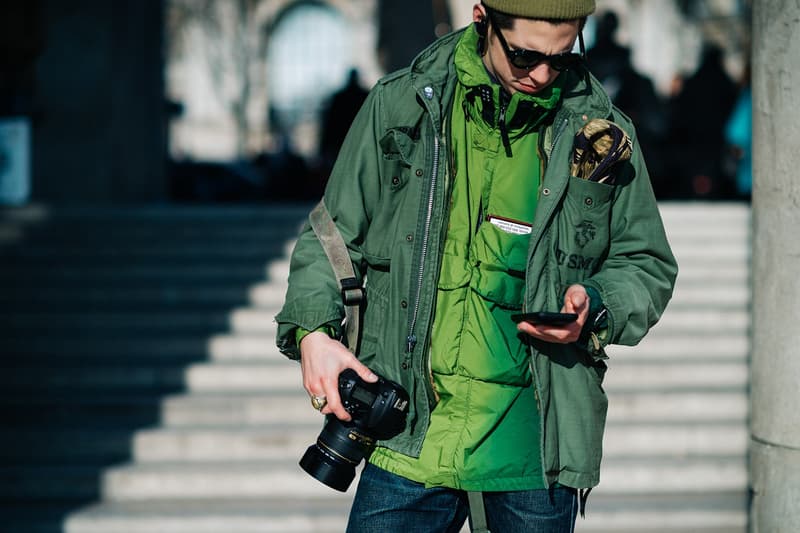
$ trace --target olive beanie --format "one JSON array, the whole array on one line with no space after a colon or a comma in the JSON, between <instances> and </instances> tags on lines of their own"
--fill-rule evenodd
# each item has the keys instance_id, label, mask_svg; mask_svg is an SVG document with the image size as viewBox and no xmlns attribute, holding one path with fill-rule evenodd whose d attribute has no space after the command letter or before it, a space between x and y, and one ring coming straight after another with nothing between
<instances>
[{"instance_id":1,"label":"olive beanie","mask_svg":"<svg viewBox=\"0 0 800 533\"><path fill-rule=\"evenodd\" d=\"M483 5L491 9L509 15L517 17L541 19L552 19L571 20L586 17L595 11L595 0L482 0Z\"/></svg>"}]
</instances>

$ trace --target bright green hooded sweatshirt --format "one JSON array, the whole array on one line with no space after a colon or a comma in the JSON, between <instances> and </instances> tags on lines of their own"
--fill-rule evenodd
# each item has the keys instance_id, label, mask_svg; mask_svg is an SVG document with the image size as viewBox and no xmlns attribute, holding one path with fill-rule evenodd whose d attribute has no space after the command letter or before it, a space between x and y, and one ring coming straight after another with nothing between
<instances>
[{"instance_id":1,"label":"bright green hooded sweatshirt","mask_svg":"<svg viewBox=\"0 0 800 533\"><path fill-rule=\"evenodd\" d=\"M477 34L468 28L455 49L455 64L458 77L451 120L451 173L453 177L450 213L438 286L430 352L430 364L434 388L439 397L418 459L379 447L369 460L375 465L429 486L442 486L476 491L525 490L545 487L541 457L539 412L531 377L529 351L510 316L521 309L528 248L541 180L541 160L538 154L538 129L550 116L560 97L560 89L554 86L534 96L517 93L509 97L490 78L476 50Z\"/></svg>"}]
</instances>

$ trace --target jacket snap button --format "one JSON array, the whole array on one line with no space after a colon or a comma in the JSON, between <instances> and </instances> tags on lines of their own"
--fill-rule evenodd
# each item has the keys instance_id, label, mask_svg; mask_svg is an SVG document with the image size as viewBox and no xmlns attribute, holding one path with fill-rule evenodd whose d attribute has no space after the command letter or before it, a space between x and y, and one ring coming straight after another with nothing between
<instances>
[{"instance_id":1,"label":"jacket snap button","mask_svg":"<svg viewBox=\"0 0 800 533\"><path fill-rule=\"evenodd\" d=\"M391 181L393 185L397 185L400 183L400 179L396 176L394 177L393 177Z\"/></svg>"},{"instance_id":2,"label":"jacket snap button","mask_svg":"<svg viewBox=\"0 0 800 533\"><path fill-rule=\"evenodd\" d=\"M401 365L401 366L403 370L407 370L408 368L408 364L405 362L404 361Z\"/></svg>"},{"instance_id":3,"label":"jacket snap button","mask_svg":"<svg viewBox=\"0 0 800 533\"><path fill-rule=\"evenodd\" d=\"M542 190L542 194L545 196L548 196L550 194L550 190L549 188L545 188Z\"/></svg>"},{"instance_id":4,"label":"jacket snap button","mask_svg":"<svg viewBox=\"0 0 800 533\"><path fill-rule=\"evenodd\" d=\"M417 169L416 172L416 176L421 177L423 174L423 170L421 169Z\"/></svg>"},{"instance_id":5,"label":"jacket snap button","mask_svg":"<svg viewBox=\"0 0 800 533\"><path fill-rule=\"evenodd\" d=\"M590 197L586 197L588 198L585 198L584 202L586 206L592 206L593 204L593 199Z\"/></svg>"},{"instance_id":6,"label":"jacket snap button","mask_svg":"<svg viewBox=\"0 0 800 533\"><path fill-rule=\"evenodd\" d=\"M402 300L400 304L403 309L407 308L408 304L406 300Z\"/></svg>"},{"instance_id":7,"label":"jacket snap button","mask_svg":"<svg viewBox=\"0 0 800 533\"><path fill-rule=\"evenodd\" d=\"M410 242L413 240L413 234L409 234L406 236L406 240Z\"/></svg>"}]
</instances>

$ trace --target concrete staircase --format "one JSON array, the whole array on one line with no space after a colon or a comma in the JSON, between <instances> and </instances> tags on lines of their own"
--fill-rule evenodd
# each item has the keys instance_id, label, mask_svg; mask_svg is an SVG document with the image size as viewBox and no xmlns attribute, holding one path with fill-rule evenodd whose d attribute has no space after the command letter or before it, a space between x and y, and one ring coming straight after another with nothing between
<instances>
[{"instance_id":1,"label":"concrete staircase","mask_svg":"<svg viewBox=\"0 0 800 533\"><path fill-rule=\"evenodd\" d=\"M0 531L27 533L180 533L343 532L354 486L345 495L326 488L300 470L296 462L318 433L321 421L302 390L299 369L274 349L274 317L284 296L288 245L309 207L264 207L256 209L212 208L47 211L34 209L0 211L0 403L5 437L0 442ZM745 532L746 497L749 211L744 205L668 204L662 210L682 269L676 295L664 319L638 348L614 347L606 380L610 407L602 483L590 496L586 521L579 519L578 532Z\"/></svg>"},{"instance_id":2,"label":"concrete staircase","mask_svg":"<svg viewBox=\"0 0 800 533\"><path fill-rule=\"evenodd\" d=\"M747 489L748 399L750 332L749 266L750 262L750 207L743 204L673 203L661 205L662 214L680 270L674 296L664 316L638 347L613 346L609 349L610 361L604 385L610 401L601 482L589 498L586 521L578 519L577 532L742 533L746 530L748 501Z\"/></svg>"}]
</instances>

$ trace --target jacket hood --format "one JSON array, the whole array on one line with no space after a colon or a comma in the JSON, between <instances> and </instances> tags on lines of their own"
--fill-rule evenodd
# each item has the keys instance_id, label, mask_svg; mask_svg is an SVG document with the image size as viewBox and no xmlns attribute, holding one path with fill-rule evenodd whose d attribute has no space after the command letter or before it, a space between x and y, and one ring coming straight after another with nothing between
<instances>
[{"instance_id":1,"label":"jacket hood","mask_svg":"<svg viewBox=\"0 0 800 533\"><path fill-rule=\"evenodd\" d=\"M456 77L454 57L456 45L466 30L464 28L439 39L418 54L412 62L410 68L412 84L420 98L429 103L428 107L435 120L440 123L441 111L452 95ZM612 114L612 104L599 81L582 65L576 69L563 72L561 107L571 114L606 118Z\"/></svg>"}]
</instances>

